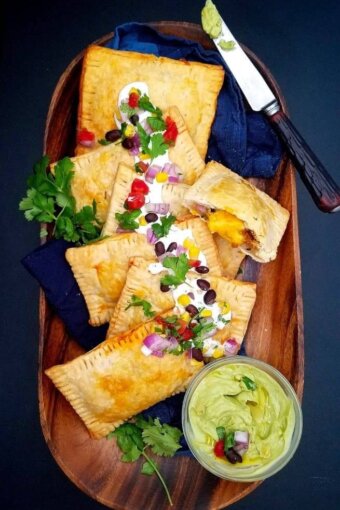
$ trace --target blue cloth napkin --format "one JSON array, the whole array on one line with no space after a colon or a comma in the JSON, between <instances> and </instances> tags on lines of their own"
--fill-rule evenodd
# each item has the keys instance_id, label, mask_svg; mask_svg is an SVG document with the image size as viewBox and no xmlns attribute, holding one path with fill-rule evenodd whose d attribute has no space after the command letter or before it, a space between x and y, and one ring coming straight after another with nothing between
<instances>
[{"instance_id":1,"label":"blue cloth napkin","mask_svg":"<svg viewBox=\"0 0 340 510\"><path fill-rule=\"evenodd\" d=\"M274 175L281 158L282 152L280 141L267 120L261 113L249 112L245 109L241 92L235 80L217 51L206 50L199 44L179 37L162 35L149 26L137 23L127 23L117 27L113 39L107 44L109 48L150 54L177 59L184 59L199 62L222 65L225 69L226 75L223 86L219 95L216 116L212 128L208 147L207 160L213 160L223 163L234 171L245 177L263 177L268 178Z\"/></svg>"}]
</instances>

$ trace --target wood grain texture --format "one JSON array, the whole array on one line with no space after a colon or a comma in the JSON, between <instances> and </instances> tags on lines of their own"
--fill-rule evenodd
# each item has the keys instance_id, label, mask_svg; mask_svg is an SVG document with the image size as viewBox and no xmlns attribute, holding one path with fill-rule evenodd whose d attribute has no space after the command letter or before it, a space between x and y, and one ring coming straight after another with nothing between
<instances>
[{"instance_id":1,"label":"wood grain texture","mask_svg":"<svg viewBox=\"0 0 340 510\"><path fill-rule=\"evenodd\" d=\"M68 335L62 323L50 307L41 292L40 301L39 373L39 404L42 429L47 443L56 461L70 479L83 491L108 507L117 510L134 510L138 509L159 510L170 508L157 478L139 475L140 464L126 464L119 462L120 453L112 441L90 439L86 428L70 406L44 374L45 369L59 363L72 359L83 351ZM301 400L303 391L304 375L303 327L299 242L294 168L289 161L284 157L274 180L251 180L260 188L265 191L290 211L291 217L275 261L260 265L249 258L245 261L243 279L257 282L258 293L245 341L248 355L270 363L281 371L290 381ZM180 457L159 460L160 468L168 482L175 510L214 510L226 507L254 490L260 483L237 483L220 480L206 471L192 458ZM47 119L45 135L45 152L54 160L72 154L75 146L75 135L79 80L83 53L81 53L70 64L59 80L51 101ZM163 33L185 37L200 42L204 47L212 49L213 45L198 25L175 22L160 22L151 24ZM253 53L246 49L247 53L265 77L281 103L283 111L287 112L281 92L270 73ZM109 34L94 44L105 44L113 35Z\"/></svg>"}]
</instances>

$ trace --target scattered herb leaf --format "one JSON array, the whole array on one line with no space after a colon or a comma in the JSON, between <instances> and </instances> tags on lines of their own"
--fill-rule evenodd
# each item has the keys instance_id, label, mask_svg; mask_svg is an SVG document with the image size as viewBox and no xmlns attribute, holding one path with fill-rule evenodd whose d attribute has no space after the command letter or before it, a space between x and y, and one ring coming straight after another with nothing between
<instances>
[{"instance_id":1,"label":"scattered herb leaf","mask_svg":"<svg viewBox=\"0 0 340 510\"><path fill-rule=\"evenodd\" d=\"M216 432L219 440L223 440L225 437L226 432L224 427L220 426L218 427L216 427Z\"/></svg>"},{"instance_id":2,"label":"scattered herb leaf","mask_svg":"<svg viewBox=\"0 0 340 510\"><path fill-rule=\"evenodd\" d=\"M228 450L228 449L233 447L235 443L234 434L234 432L227 432L225 436L225 449Z\"/></svg>"},{"instance_id":3,"label":"scattered herb leaf","mask_svg":"<svg viewBox=\"0 0 340 510\"><path fill-rule=\"evenodd\" d=\"M130 302L126 308L125 307L125 311L131 307L142 306L143 310L145 316L151 318L155 316L155 313L152 309L152 305L147 301L142 299L135 295L132 295L131 298Z\"/></svg>"},{"instance_id":4,"label":"scattered herb leaf","mask_svg":"<svg viewBox=\"0 0 340 510\"><path fill-rule=\"evenodd\" d=\"M246 376L242 376L242 380L246 387L248 389L254 391L252 390L256 390L257 386L255 382L253 380Z\"/></svg>"},{"instance_id":5,"label":"scattered herb leaf","mask_svg":"<svg viewBox=\"0 0 340 510\"><path fill-rule=\"evenodd\" d=\"M164 120L163 119L158 117L151 116L147 118L147 122L154 132L155 131L163 131L166 129L166 125Z\"/></svg>"},{"instance_id":6,"label":"scattered herb leaf","mask_svg":"<svg viewBox=\"0 0 340 510\"><path fill-rule=\"evenodd\" d=\"M172 270L174 274L169 274L161 278L161 283L165 285L175 286L175 287L179 285L185 281L186 275L190 268L189 262L186 254L182 253L177 257L165 257L162 263L164 267Z\"/></svg>"},{"instance_id":7,"label":"scattered herb leaf","mask_svg":"<svg viewBox=\"0 0 340 510\"><path fill-rule=\"evenodd\" d=\"M175 222L176 218L176 217L170 214L170 215L166 216L162 216L160 220L160 223L153 223L152 225L152 229L159 240L162 237L167 236L173 223Z\"/></svg>"},{"instance_id":8,"label":"scattered herb leaf","mask_svg":"<svg viewBox=\"0 0 340 510\"><path fill-rule=\"evenodd\" d=\"M119 224L119 227L126 230L135 230L139 227L139 223L136 220L142 212L141 209L137 209L130 211L126 211L123 213L115 213L115 217Z\"/></svg>"}]
</instances>

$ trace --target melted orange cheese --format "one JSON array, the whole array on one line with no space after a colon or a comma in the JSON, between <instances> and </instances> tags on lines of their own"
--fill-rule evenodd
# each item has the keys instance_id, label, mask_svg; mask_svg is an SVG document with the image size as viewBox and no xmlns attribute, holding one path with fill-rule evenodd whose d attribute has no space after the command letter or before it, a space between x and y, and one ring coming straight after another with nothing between
<instances>
[{"instance_id":1,"label":"melted orange cheese","mask_svg":"<svg viewBox=\"0 0 340 510\"><path fill-rule=\"evenodd\" d=\"M234 246L239 246L247 242L248 238L243 222L235 216L230 213L221 210L208 214L208 226L209 230L213 233L218 233L222 237L230 242Z\"/></svg>"}]
</instances>

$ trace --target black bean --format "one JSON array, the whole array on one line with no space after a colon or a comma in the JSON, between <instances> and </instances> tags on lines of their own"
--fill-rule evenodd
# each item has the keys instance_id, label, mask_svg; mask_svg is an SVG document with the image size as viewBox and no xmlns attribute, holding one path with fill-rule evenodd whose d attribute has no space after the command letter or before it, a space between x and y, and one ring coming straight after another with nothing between
<instances>
[{"instance_id":1,"label":"black bean","mask_svg":"<svg viewBox=\"0 0 340 510\"><path fill-rule=\"evenodd\" d=\"M226 457L229 461L230 463L235 464L238 462L242 463L242 458L233 448L229 448L225 453Z\"/></svg>"},{"instance_id":2,"label":"black bean","mask_svg":"<svg viewBox=\"0 0 340 510\"><path fill-rule=\"evenodd\" d=\"M202 279L198 279L197 282L196 281L198 287L202 290L206 291L210 289L210 283L206 280Z\"/></svg>"},{"instance_id":3,"label":"black bean","mask_svg":"<svg viewBox=\"0 0 340 510\"><path fill-rule=\"evenodd\" d=\"M156 213L150 212L145 215L145 221L146 219L147 223L151 223L157 221L158 219L158 215Z\"/></svg>"},{"instance_id":4,"label":"black bean","mask_svg":"<svg viewBox=\"0 0 340 510\"><path fill-rule=\"evenodd\" d=\"M192 356L195 360L199 361L203 361L203 357L202 350L197 348L192 348Z\"/></svg>"},{"instance_id":5,"label":"black bean","mask_svg":"<svg viewBox=\"0 0 340 510\"><path fill-rule=\"evenodd\" d=\"M169 252L173 251L177 249L177 243L175 242L171 242L168 247L166 251Z\"/></svg>"},{"instance_id":6,"label":"black bean","mask_svg":"<svg viewBox=\"0 0 340 510\"><path fill-rule=\"evenodd\" d=\"M155 252L157 256L160 256L164 254L165 252L165 247L163 243L164 242L158 241L155 245Z\"/></svg>"},{"instance_id":7,"label":"black bean","mask_svg":"<svg viewBox=\"0 0 340 510\"><path fill-rule=\"evenodd\" d=\"M205 294L203 298L204 302L208 305L210 305L214 303L216 299L216 293L213 289L209 289Z\"/></svg>"},{"instance_id":8,"label":"black bean","mask_svg":"<svg viewBox=\"0 0 340 510\"><path fill-rule=\"evenodd\" d=\"M133 138L126 137L122 142L122 146L126 149L130 149L133 148L134 143L132 139Z\"/></svg>"},{"instance_id":9,"label":"black bean","mask_svg":"<svg viewBox=\"0 0 340 510\"><path fill-rule=\"evenodd\" d=\"M195 268L196 272L201 273L199 274L204 274L209 272L209 268L205 266L199 266Z\"/></svg>"},{"instance_id":10,"label":"black bean","mask_svg":"<svg viewBox=\"0 0 340 510\"><path fill-rule=\"evenodd\" d=\"M198 314L199 312L198 310L194 305L190 304L186 306L185 310L192 316L194 316Z\"/></svg>"},{"instance_id":11,"label":"black bean","mask_svg":"<svg viewBox=\"0 0 340 510\"><path fill-rule=\"evenodd\" d=\"M139 116L137 114L133 114L129 119L132 124L136 126L139 120Z\"/></svg>"},{"instance_id":12,"label":"black bean","mask_svg":"<svg viewBox=\"0 0 340 510\"><path fill-rule=\"evenodd\" d=\"M110 142L114 142L118 140L122 135L121 131L117 129L115 129L108 131L105 135L105 139Z\"/></svg>"},{"instance_id":13,"label":"black bean","mask_svg":"<svg viewBox=\"0 0 340 510\"><path fill-rule=\"evenodd\" d=\"M162 283L161 282L160 289L163 292L168 292L170 290L170 286L166 285Z\"/></svg>"}]
</instances>

